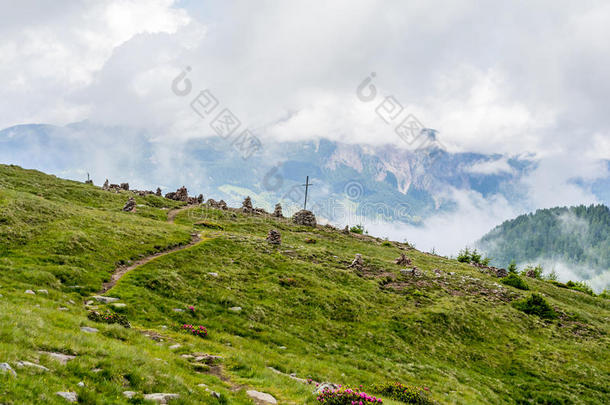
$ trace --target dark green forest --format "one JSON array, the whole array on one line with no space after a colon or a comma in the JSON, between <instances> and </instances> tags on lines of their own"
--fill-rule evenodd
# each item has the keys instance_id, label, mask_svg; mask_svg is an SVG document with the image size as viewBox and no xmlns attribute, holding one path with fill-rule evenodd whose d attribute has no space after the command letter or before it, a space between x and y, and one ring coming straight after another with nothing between
<instances>
[{"instance_id":1,"label":"dark green forest","mask_svg":"<svg viewBox=\"0 0 610 405\"><path fill-rule=\"evenodd\" d=\"M585 265L597 270L605 270L610 268L610 209L603 205L594 205L586 206L582 205L574 207L560 207L538 210L534 213L523 215L511 220L506 221L481 238L477 246L491 258L494 265L505 267L513 260L519 263L533 263L541 259L559 260L571 264Z\"/></svg>"}]
</instances>

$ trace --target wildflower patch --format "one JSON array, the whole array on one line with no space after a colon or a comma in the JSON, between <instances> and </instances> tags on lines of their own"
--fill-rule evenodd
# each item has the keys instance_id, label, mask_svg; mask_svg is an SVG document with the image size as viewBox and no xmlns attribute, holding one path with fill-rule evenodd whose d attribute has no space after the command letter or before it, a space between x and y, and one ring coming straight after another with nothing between
<instances>
[{"instance_id":1,"label":"wildflower patch","mask_svg":"<svg viewBox=\"0 0 610 405\"><path fill-rule=\"evenodd\" d=\"M326 405L350 405L379 404L383 403L382 399L378 398L356 389L344 388L332 389L326 388L317 397L317 401Z\"/></svg>"},{"instance_id":2,"label":"wildflower patch","mask_svg":"<svg viewBox=\"0 0 610 405\"><path fill-rule=\"evenodd\" d=\"M203 338L207 337L208 333L206 328L205 327L200 325L198 326L193 325L189 324L183 324L182 329L192 334Z\"/></svg>"}]
</instances>

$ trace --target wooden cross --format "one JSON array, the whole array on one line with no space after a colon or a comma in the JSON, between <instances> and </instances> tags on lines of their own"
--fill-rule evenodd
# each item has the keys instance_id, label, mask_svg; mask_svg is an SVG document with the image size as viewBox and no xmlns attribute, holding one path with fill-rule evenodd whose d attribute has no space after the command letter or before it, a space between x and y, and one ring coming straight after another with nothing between
<instances>
[{"instance_id":1,"label":"wooden cross","mask_svg":"<svg viewBox=\"0 0 610 405\"><path fill-rule=\"evenodd\" d=\"M304 206L304 210L306 210L307 199L308 191L308 187L314 184L309 183L309 176L307 176L306 179L306 183L301 186L305 186L305 197Z\"/></svg>"}]
</instances>

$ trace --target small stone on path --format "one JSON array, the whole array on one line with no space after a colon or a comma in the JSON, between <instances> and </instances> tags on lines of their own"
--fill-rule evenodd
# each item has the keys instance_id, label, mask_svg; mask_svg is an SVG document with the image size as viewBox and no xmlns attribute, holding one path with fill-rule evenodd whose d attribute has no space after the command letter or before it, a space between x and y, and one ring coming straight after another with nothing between
<instances>
[{"instance_id":1,"label":"small stone on path","mask_svg":"<svg viewBox=\"0 0 610 405\"><path fill-rule=\"evenodd\" d=\"M98 332L98 329L90 327L80 327L81 331L88 333L94 333Z\"/></svg>"},{"instance_id":2,"label":"small stone on path","mask_svg":"<svg viewBox=\"0 0 610 405\"><path fill-rule=\"evenodd\" d=\"M101 296L97 295L99 296L93 296L92 298L98 301L106 304L114 302L119 301L119 298L111 297Z\"/></svg>"}]
</instances>

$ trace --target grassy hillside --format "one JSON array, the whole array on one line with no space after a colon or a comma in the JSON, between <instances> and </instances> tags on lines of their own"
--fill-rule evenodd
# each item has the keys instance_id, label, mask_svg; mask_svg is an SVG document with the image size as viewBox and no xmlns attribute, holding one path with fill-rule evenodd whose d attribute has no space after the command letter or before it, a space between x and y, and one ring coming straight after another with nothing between
<instances>
[{"instance_id":1,"label":"grassy hillside","mask_svg":"<svg viewBox=\"0 0 610 405\"><path fill-rule=\"evenodd\" d=\"M429 389L429 398L439 403L604 403L610 394L609 334L610 300L556 287L544 281L527 279L528 291L515 289L474 267L417 251L406 245L357 235L346 235L331 227L310 228L292 225L290 221L198 207L181 210L171 224L166 213L180 204L153 196L136 199L139 205L135 214L120 211L130 193L113 194L93 187L14 167L0 166L0 362L10 364L18 376L0 372L0 404L66 403L55 391L76 391L82 403L138 403L146 393L161 392L181 394L173 403L252 403L244 391L254 389L272 394L280 404L317 404L312 387L288 376L325 381L373 390L373 384L396 381ZM192 232L200 233L202 241L188 248L159 257L127 273L105 296L118 298L121 305L96 303L85 305L117 266L190 241ZM543 295L559 316L548 320L522 312L511 304L534 293ZM87 320L87 309L103 311L106 307L127 317L132 329ZM420 278L402 274L393 260L404 252L423 273ZM183 332L182 324L204 325L210 335L205 339ZM42 352L62 352L77 356L63 366ZM205 365L189 355L204 353L222 356L217 364ZM277 247L264 241L270 229L280 230L283 244ZM357 252L365 258L362 270L348 267ZM48 372L35 367L17 368L17 361L28 361L48 367ZM82 325L99 329L97 333L82 332ZM122 391L135 391L137 395L128 401ZM206 388L221 394L219 399L210 395ZM26 294L26 289L49 291ZM385 404L398 404L384 397Z\"/></svg>"}]
</instances>

